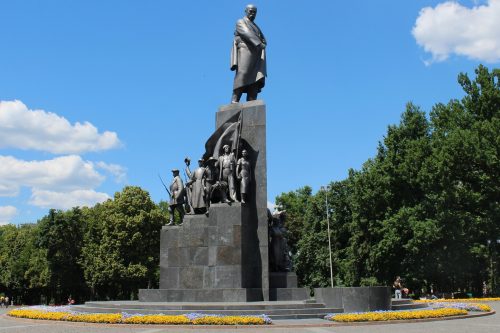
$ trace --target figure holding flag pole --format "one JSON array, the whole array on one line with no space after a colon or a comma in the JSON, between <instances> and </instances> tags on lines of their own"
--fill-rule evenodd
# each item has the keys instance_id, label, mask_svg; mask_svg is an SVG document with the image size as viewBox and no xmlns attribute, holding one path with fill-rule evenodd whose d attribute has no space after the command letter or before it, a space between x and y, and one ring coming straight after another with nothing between
<instances>
[{"instance_id":1,"label":"figure holding flag pole","mask_svg":"<svg viewBox=\"0 0 500 333\"><path fill-rule=\"evenodd\" d=\"M233 202L237 201L236 193L235 178L235 172L236 160L233 153L230 150L230 146L226 144L223 146L224 154L220 156L217 162L216 161L216 166L219 170L219 181L227 183L227 189L229 196L229 200L226 195L225 201L228 202L232 201Z\"/></svg>"}]
</instances>

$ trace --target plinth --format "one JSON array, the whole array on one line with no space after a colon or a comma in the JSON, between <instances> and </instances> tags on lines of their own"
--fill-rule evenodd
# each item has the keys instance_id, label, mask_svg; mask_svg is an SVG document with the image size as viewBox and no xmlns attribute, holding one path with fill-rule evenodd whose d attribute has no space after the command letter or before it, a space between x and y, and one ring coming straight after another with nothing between
<instances>
[{"instance_id":1,"label":"plinth","mask_svg":"<svg viewBox=\"0 0 500 333\"><path fill-rule=\"evenodd\" d=\"M249 199L246 204L235 203L227 204L212 204L207 215L186 215L182 226L164 226L161 232L160 263L160 289L140 289L139 300L146 302L234 302L269 301L268 237L267 204L266 126L266 110L263 101L258 100L242 104L233 104L221 107L216 114L216 129L241 110L241 139L249 153L249 159L253 169Z\"/></svg>"}]
</instances>

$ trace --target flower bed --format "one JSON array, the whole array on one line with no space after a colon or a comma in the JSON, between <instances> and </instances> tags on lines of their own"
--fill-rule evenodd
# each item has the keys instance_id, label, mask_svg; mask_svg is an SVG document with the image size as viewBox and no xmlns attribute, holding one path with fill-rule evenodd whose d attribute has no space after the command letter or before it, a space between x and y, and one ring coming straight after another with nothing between
<instances>
[{"instance_id":1,"label":"flower bed","mask_svg":"<svg viewBox=\"0 0 500 333\"><path fill-rule=\"evenodd\" d=\"M490 306L486 304L476 303L461 303L441 302L437 302L433 303L430 303L431 307L436 309L441 308L451 308L464 310L468 311L487 312L491 311L491 307Z\"/></svg>"},{"instance_id":2,"label":"flower bed","mask_svg":"<svg viewBox=\"0 0 500 333\"><path fill-rule=\"evenodd\" d=\"M500 301L500 297L496 297L498 298L475 298L455 299L430 299L416 300L413 302L424 303L447 302L462 302L460 303L467 302L472 302L474 303L479 302L483 302Z\"/></svg>"},{"instance_id":3,"label":"flower bed","mask_svg":"<svg viewBox=\"0 0 500 333\"><path fill-rule=\"evenodd\" d=\"M27 307L12 310L8 312L9 316L21 318L78 322L99 323L126 324L154 324L177 325L264 325L273 323L267 315L253 316L232 316L210 315L194 313L183 315L149 315L118 313L81 313L73 311L68 307Z\"/></svg>"},{"instance_id":4,"label":"flower bed","mask_svg":"<svg viewBox=\"0 0 500 333\"><path fill-rule=\"evenodd\" d=\"M332 314L325 316L325 319L339 322L350 322L373 321L405 320L415 319L438 318L463 315L467 314L467 310L448 308L444 308L440 309L413 310L401 311L381 311L358 313Z\"/></svg>"}]
</instances>

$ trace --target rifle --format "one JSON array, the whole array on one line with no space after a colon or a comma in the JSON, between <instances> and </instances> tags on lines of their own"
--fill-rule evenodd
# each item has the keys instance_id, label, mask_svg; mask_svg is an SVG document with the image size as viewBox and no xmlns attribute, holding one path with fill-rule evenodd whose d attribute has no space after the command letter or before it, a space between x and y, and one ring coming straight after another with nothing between
<instances>
[{"instance_id":1,"label":"rifle","mask_svg":"<svg viewBox=\"0 0 500 333\"><path fill-rule=\"evenodd\" d=\"M160 180L164 187L167 192L172 199L172 196L170 192L165 184L162 179L159 173L158 176L160 179Z\"/></svg>"}]
</instances>

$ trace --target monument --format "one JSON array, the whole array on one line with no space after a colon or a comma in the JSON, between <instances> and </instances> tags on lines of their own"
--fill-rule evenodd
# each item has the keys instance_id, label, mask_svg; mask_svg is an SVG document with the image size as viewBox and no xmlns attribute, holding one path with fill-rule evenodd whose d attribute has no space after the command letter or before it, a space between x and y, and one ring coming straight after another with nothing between
<instances>
[{"instance_id":1,"label":"monument","mask_svg":"<svg viewBox=\"0 0 500 333\"><path fill-rule=\"evenodd\" d=\"M322 318L325 314L367 308L386 309L390 304L390 287L346 288L315 288L316 301L310 299L307 289L297 287L297 277L294 272L287 242L286 211L277 209L273 215L267 208L266 104L256 97L265 84L266 70L265 50L268 42L255 22L257 8L249 4L245 10L245 17L237 21L231 55L231 70L236 71L234 80L231 104L221 106L215 114L215 130L205 143L205 151L194 171L190 170L190 158L184 158L186 178L184 184L177 169L172 169L173 179L169 188L164 184L169 196L170 223L161 229L160 262L160 289L139 289L139 301L101 302L88 302L78 310L85 312L118 311L141 313L183 314L188 311L233 315L266 313L275 319ZM247 103L239 103L241 95L247 93ZM174 224L177 211L180 223Z\"/></svg>"},{"instance_id":2,"label":"monument","mask_svg":"<svg viewBox=\"0 0 500 333\"><path fill-rule=\"evenodd\" d=\"M173 220L161 230L160 269L160 290L140 290L138 298L142 301L190 302L222 301L227 302L282 300L303 300L308 298L306 290L297 288L296 276L289 271L275 271L270 276L269 255L269 229L267 202L266 109L264 102L256 99L264 84L266 74L265 49L267 43L260 29L254 22L258 8L249 4L245 10L246 17L237 21L231 55L231 69L236 71L231 104L220 107L215 116L215 130L205 143L205 155L198 161L199 167L192 172L189 168L190 158L185 158L187 178L183 194L185 198L176 197L177 192L171 191L171 213L178 209L182 216L183 211L177 203L184 202L191 213L184 215L181 225L174 225ZM238 103L242 93L247 93L247 103ZM178 178L174 177L173 186L180 189ZM275 236L272 244L279 242Z\"/></svg>"}]
</instances>

